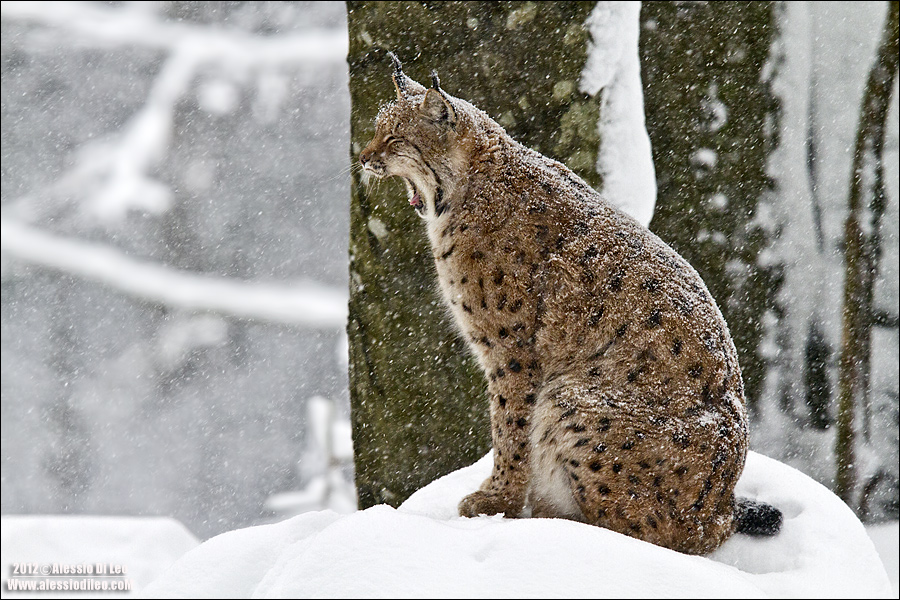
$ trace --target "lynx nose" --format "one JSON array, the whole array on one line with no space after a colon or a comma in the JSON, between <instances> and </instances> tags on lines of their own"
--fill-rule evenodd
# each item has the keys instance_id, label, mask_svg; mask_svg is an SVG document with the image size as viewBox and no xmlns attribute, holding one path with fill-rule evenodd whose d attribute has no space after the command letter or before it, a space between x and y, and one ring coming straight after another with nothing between
<instances>
[{"instance_id":1,"label":"lynx nose","mask_svg":"<svg viewBox=\"0 0 900 600\"><path fill-rule=\"evenodd\" d=\"M362 151L359 156L359 160L364 172L377 177L384 177L385 167L383 160L383 155L376 157L376 149L369 146Z\"/></svg>"},{"instance_id":2,"label":"lynx nose","mask_svg":"<svg viewBox=\"0 0 900 600\"><path fill-rule=\"evenodd\" d=\"M371 161L372 156L374 153L370 148L366 148L361 152L359 156L359 160L360 164L364 167Z\"/></svg>"}]
</instances>

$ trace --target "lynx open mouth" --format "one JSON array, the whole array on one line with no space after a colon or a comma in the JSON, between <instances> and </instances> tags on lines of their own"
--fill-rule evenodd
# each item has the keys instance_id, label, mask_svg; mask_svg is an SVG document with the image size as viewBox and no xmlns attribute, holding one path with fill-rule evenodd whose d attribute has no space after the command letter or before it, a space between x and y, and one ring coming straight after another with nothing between
<instances>
[{"instance_id":1,"label":"lynx open mouth","mask_svg":"<svg viewBox=\"0 0 900 600\"><path fill-rule=\"evenodd\" d=\"M424 203L420 193L415 186L412 181L406 178L403 178L407 188L409 199L409 203L418 211L424 210Z\"/></svg>"}]
</instances>

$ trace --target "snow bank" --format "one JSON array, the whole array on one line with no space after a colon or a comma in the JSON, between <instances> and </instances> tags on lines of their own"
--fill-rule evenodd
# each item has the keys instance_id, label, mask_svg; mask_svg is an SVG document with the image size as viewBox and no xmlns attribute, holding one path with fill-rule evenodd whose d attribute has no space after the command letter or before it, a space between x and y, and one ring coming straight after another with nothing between
<instances>
[{"instance_id":1,"label":"snow bank","mask_svg":"<svg viewBox=\"0 0 900 600\"><path fill-rule=\"evenodd\" d=\"M447 476L418 491L397 510L383 505L345 516L329 511L310 513L275 524L233 531L214 538L182 557L163 576L143 591L149 597L221 596L298 597L535 597L634 597L647 596L714 598L745 597L891 597L890 582L872 543L854 514L830 491L794 469L752 452L738 488L738 494L776 504L785 512L785 525L778 537L758 539L737 535L709 557L687 556L596 527L556 519L459 518L455 504L491 472L491 457Z\"/></svg>"},{"instance_id":2,"label":"snow bank","mask_svg":"<svg viewBox=\"0 0 900 600\"><path fill-rule=\"evenodd\" d=\"M162 517L39 516L2 516L2 550L0 554L2 569L2 597L35 597L35 592L9 593L8 581L13 574L11 565L26 563L30 565L95 565L100 562L109 565L122 565L126 570L125 576L115 580L128 579L132 585L132 592L113 594L107 591L87 592L79 591L70 593L69 597L87 598L92 597L129 596L155 579L180 556L200 543L180 522ZM40 591L39 596L45 598L62 596ZM19 581L43 579L37 578L19 578Z\"/></svg>"},{"instance_id":3,"label":"snow bank","mask_svg":"<svg viewBox=\"0 0 900 600\"><path fill-rule=\"evenodd\" d=\"M900 521L890 522L866 526L867 533L872 540L881 558L890 579L893 590L893 598L900 598L900 545L898 541L900 537Z\"/></svg>"}]
</instances>

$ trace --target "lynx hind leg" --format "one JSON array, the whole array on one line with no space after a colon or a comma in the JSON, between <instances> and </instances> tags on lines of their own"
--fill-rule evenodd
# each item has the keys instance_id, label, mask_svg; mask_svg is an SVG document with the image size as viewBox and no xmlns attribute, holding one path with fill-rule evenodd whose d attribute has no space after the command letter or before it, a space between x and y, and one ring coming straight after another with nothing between
<instances>
[{"instance_id":1,"label":"lynx hind leg","mask_svg":"<svg viewBox=\"0 0 900 600\"><path fill-rule=\"evenodd\" d=\"M725 443L716 443L705 430L689 427L687 422L646 408L649 403L644 399L624 397L618 390L607 395L580 385L561 385L542 394L536 409L535 426L532 431L533 475L530 497L533 515L571 518L599 526L655 544L690 554L702 554L713 550L732 534L734 509L733 485L744 460L727 458Z\"/></svg>"},{"instance_id":2,"label":"lynx hind leg","mask_svg":"<svg viewBox=\"0 0 900 600\"><path fill-rule=\"evenodd\" d=\"M561 402L555 394L546 392L539 395L534 415L534 424L531 431L532 471L528 494L528 505L531 510L531 516L541 518L563 518L581 521L585 520L580 507L574 498L569 459L562 446L564 434L560 425L558 408L556 404Z\"/></svg>"}]
</instances>

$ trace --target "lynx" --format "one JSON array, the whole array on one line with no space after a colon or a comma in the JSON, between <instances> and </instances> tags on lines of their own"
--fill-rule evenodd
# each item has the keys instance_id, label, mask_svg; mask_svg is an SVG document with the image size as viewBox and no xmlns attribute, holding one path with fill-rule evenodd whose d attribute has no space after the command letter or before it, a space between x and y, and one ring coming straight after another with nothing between
<instances>
[{"instance_id":1,"label":"lynx","mask_svg":"<svg viewBox=\"0 0 900 600\"><path fill-rule=\"evenodd\" d=\"M734 487L744 466L748 442L743 386L735 349L723 317L696 270L655 235L619 210L563 165L517 143L484 112L442 90L436 72L428 89L406 76L393 53L396 100L383 107L377 116L375 136L358 158L365 172L375 177L400 177L407 188L409 202L425 222L442 295L488 379L494 463L492 475L458 504L461 516L560 517L585 522L685 553L698 554L713 551L735 531L772 535L780 528L781 514L775 507L748 500L735 500Z\"/></svg>"}]
</instances>

